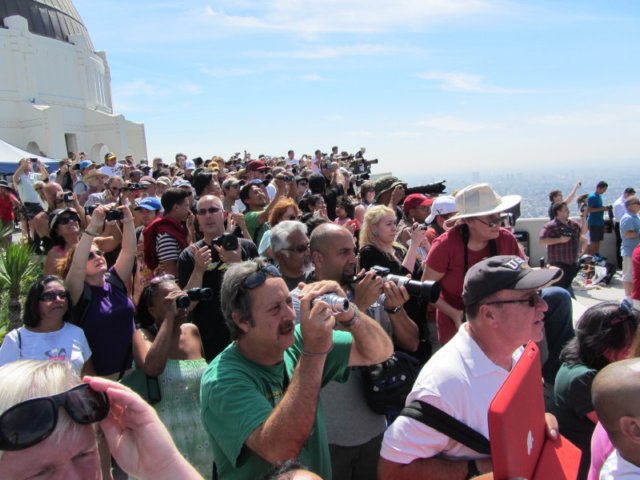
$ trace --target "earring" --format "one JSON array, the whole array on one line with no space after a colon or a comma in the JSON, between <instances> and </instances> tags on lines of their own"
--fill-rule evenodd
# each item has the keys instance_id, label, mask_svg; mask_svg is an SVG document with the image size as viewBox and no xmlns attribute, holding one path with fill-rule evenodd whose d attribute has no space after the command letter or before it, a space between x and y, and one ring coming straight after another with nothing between
<instances>
[{"instance_id":1,"label":"earring","mask_svg":"<svg viewBox=\"0 0 640 480\"><path fill-rule=\"evenodd\" d=\"M377 237L379 233L378 232L377 230L374 230L372 233L373 236L376 237Z\"/></svg>"}]
</instances>

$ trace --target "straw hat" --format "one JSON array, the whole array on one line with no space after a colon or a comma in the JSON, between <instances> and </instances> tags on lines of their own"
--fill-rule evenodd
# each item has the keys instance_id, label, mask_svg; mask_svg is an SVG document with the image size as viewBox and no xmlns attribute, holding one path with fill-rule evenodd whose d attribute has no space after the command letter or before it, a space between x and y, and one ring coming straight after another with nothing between
<instances>
[{"instance_id":1,"label":"straw hat","mask_svg":"<svg viewBox=\"0 0 640 480\"><path fill-rule=\"evenodd\" d=\"M512 195L501 197L485 182L480 184L472 184L459 191L455 196L455 201L457 214L447 220L448 224L460 219L489 215L505 211L521 202L521 195Z\"/></svg>"}]
</instances>

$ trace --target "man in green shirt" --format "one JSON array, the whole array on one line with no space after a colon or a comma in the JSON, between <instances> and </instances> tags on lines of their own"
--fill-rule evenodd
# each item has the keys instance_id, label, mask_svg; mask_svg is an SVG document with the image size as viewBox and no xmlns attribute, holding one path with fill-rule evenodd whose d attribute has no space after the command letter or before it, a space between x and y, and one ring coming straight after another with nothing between
<instances>
[{"instance_id":1,"label":"man in green shirt","mask_svg":"<svg viewBox=\"0 0 640 480\"><path fill-rule=\"evenodd\" d=\"M296 459L326 480L331 478L330 460L322 409L318 401L320 387L332 380L346 381L350 366L367 365L383 362L392 354L392 344L389 337L376 322L350 304L347 311L337 314L322 300L311 302L320 295L334 291L344 298L344 292L336 282L316 282L301 289L300 324L296 326L294 322L296 318L288 288L276 268L258 259L234 265L226 272L221 289L222 310L234 342L213 360L203 375L200 394L202 418L212 444L218 476L221 480L256 478L268 472L272 467L290 459Z\"/></svg>"}]
</instances>

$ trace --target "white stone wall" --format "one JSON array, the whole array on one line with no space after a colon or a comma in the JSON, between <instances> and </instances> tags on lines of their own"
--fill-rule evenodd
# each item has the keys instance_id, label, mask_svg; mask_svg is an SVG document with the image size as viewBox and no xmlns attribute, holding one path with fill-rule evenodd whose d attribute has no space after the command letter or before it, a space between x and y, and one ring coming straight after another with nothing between
<instances>
[{"instance_id":1,"label":"white stone wall","mask_svg":"<svg viewBox=\"0 0 640 480\"><path fill-rule=\"evenodd\" d=\"M67 151L66 134L75 136L76 150L87 152L92 160L102 162L104 153L111 150L121 157L131 152L137 160L147 157L144 124L131 122L113 112L111 92L111 75L105 52L93 52L80 34L72 36L69 43L29 33L27 20L19 16L5 18L6 29L0 28L0 139L33 153L44 152L49 158L66 158Z\"/></svg>"}]
</instances>

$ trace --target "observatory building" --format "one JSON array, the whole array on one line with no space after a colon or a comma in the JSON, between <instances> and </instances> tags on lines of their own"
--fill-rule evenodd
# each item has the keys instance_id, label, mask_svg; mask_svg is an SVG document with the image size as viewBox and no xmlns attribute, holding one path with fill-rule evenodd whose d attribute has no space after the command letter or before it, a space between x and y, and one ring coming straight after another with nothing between
<instances>
[{"instance_id":1,"label":"observatory building","mask_svg":"<svg viewBox=\"0 0 640 480\"><path fill-rule=\"evenodd\" d=\"M69 151L85 151L91 160L102 162L105 152L112 151L121 158L131 152L136 160L147 157L144 124L129 121L113 111L111 92L111 75L105 52L96 52L88 32L71 0L0 0L0 92L0 139L32 154L64 159Z\"/></svg>"}]
</instances>

